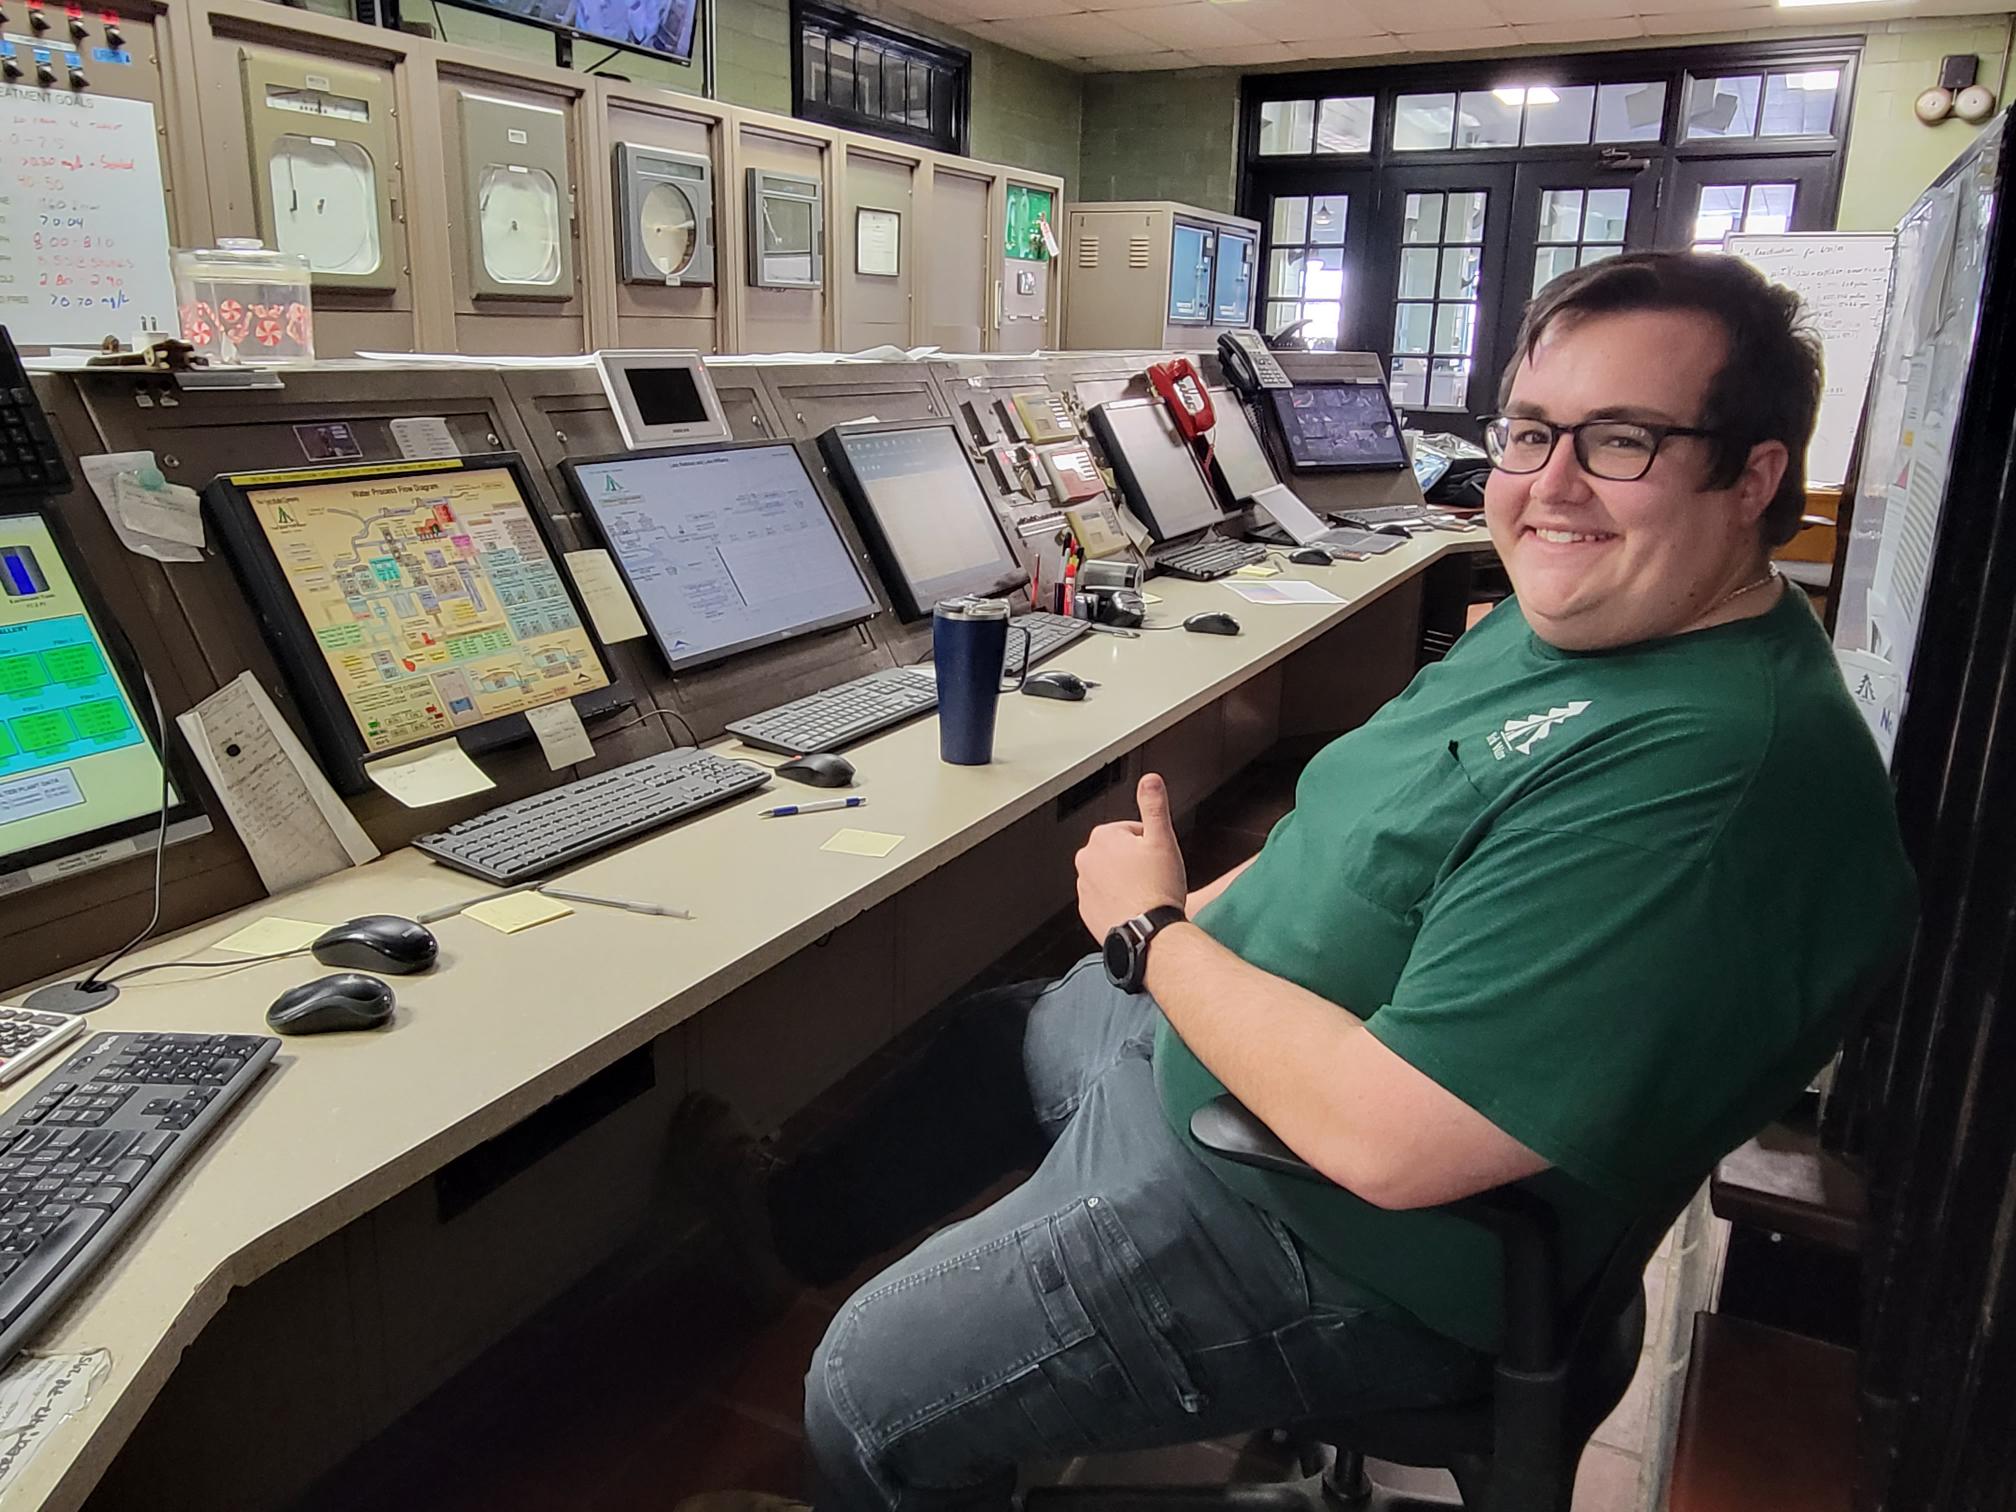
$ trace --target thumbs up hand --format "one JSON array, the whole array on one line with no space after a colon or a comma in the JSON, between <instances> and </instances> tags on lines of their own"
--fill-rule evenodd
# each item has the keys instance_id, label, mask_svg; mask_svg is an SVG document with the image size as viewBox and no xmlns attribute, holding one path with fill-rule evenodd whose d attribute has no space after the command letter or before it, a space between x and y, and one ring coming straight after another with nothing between
<instances>
[{"instance_id":1,"label":"thumbs up hand","mask_svg":"<svg viewBox=\"0 0 2016 1512\"><path fill-rule=\"evenodd\" d=\"M1150 773L1141 779L1136 793L1141 820L1110 823L1096 827L1076 857L1080 916L1095 940L1100 942L1115 925L1164 905L1183 907L1187 893L1186 869L1170 815L1168 791L1160 775Z\"/></svg>"}]
</instances>

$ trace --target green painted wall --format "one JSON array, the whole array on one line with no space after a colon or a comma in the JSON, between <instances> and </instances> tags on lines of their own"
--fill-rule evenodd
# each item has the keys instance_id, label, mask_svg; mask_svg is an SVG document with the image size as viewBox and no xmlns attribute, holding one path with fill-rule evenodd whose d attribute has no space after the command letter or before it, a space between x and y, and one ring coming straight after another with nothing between
<instances>
[{"instance_id":1,"label":"green painted wall","mask_svg":"<svg viewBox=\"0 0 2016 1512\"><path fill-rule=\"evenodd\" d=\"M1234 210L1239 74L1233 71L1194 71L1102 74L1085 77L1078 199L1088 202L1163 198L1227 212Z\"/></svg>"}]
</instances>

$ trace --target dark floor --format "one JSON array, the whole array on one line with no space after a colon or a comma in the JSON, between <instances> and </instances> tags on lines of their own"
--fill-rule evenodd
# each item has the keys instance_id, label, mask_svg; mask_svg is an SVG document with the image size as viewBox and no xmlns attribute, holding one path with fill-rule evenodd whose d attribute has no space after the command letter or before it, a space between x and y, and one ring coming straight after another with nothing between
<instances>
[{"instance_id":1,"label":"dark floor","mask_svg":"<svg viewBox=\"0 0 2016 1512\"><path fill-rule=\"evenodd\" d=\"M882 1262L838 1286L802 1293L779 1319L759 1325L723 1285L702 1276L604 1275L560 1299L321 1481L295 1512L358 1512L425 1507L434 1512L657 1512L695 1492L731 1488L802 1494L801 1375L837 1308ZM1278 1472L1280 1459L1263 1439L1221 1441L1147 1455L1045 1468L1042 1478L1081 1481L1220 1483ZM1236 784L1240 797L1208 807L1186 844L1195 884L1250 856L1292 801L1293 772L1274 767ZM1636 1455L1599 1442L1586 1458L1574 1512L1623 1512L1638 1505ZM1063 914L975 984L1054 973L1085 952L1086 942L1075 917ZM787 1144L809 1136L857 1099L901 1044L879 1054L798 1117L779 1137Z\"/></svg>"}]
</instances>

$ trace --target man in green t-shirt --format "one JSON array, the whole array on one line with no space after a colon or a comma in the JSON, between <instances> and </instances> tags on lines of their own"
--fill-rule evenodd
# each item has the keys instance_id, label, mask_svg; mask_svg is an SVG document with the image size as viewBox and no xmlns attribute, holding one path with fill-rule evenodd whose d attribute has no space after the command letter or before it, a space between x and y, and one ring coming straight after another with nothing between
<instances>
[{"instance_id":1,"label":"man in green t-shirt","mask_svg":"<svg viewBox=\"0 0 2016 1512\"><path fill-rule=\"evenodd\" d=\"M829 1280L1025 1163L1035 1174L975 1216L944 1229L856 1294L833 1323L807 1375L806 1427L824 1507L1005 1506L1018 1462L1225 1434L1330 1411L1455 1399L1481 1390L1500 1325L1491 1245L1433 1206L1516 1181L1555 1206L1574 1273L1588 1277L1633 1215L1698 1183L1716 1159L1790 1102L1909 935L1913 892L1882 766L1804 598L1772 575L1768 552L1797 528L1821 369L1794 297L1732 257L1622 255L1557 279L1530 307L1488 443L1487 519L1516 592L1376 716L1308 763L1292 811L1248 864L1191 891L1160 778L1142 779L1139 822L1099 826L1077 859L1080 916L1105 951L1061 979L974 999L914 1066L839 1137L772 1176L766 1200L779 1255L798 1275ZM1336 1188L1223 1162L1190 1140L1190 1112L1227 1089Z\"/></svg>"}]
</instances>

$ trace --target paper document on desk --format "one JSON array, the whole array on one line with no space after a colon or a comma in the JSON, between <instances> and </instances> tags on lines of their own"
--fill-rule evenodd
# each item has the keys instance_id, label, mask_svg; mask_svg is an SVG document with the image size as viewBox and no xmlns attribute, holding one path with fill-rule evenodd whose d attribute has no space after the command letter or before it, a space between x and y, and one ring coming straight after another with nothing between
<instances>
[{"instance_id":1,"label":"paper document on desk","mask_svg":"<svg viewBox=\"0 0 2016 1512\"><path fill-rule=\"evenodd\" d=\"M375 858L380 853L304 749L253 674L247 671L176 720L270 893L278 893Z\"/></svg>"},{"instance_id":2,"label":"paper document on desk","mask_svg":"<svg viewBox=\"0 0 2016 1512\"><path fill-rule=\"evenodd\" d=\"M0 1376L0 1495L4 1493L45 1441L85 1407L110 1370L110 1351L95 1349L56 1355L22 1354Z\"/></svg>"}]
</instances>

